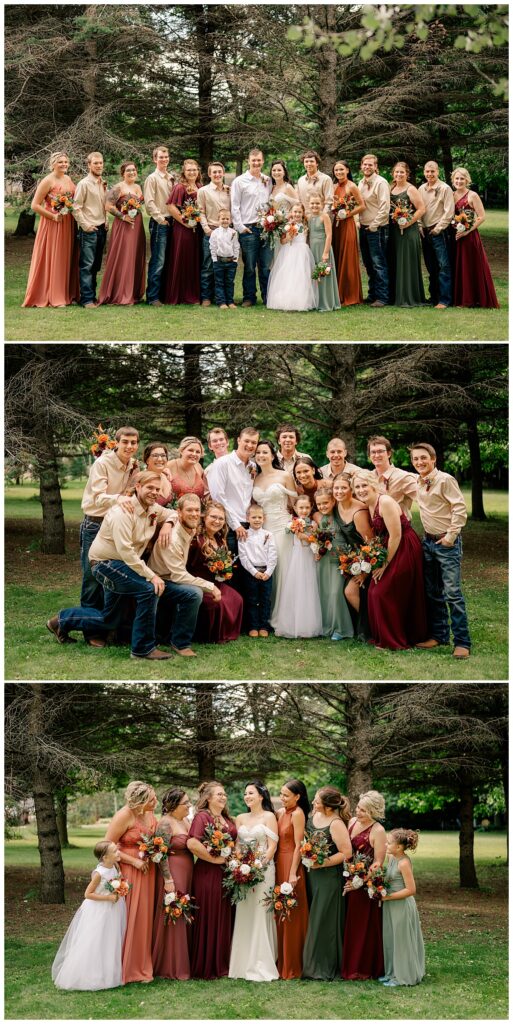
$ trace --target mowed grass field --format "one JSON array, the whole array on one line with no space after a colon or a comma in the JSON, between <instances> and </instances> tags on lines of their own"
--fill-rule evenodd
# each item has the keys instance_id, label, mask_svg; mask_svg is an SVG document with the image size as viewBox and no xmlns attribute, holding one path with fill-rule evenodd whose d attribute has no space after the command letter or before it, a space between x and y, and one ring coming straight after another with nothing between
<instances>
[{"instance_id":1,"label":"mowed grass field","mask_svg":"<svg viewBox=\"0 0 513 1024\"><path fill-rule=\"evenodd\" d=\"M74 848L63 852L66 874L66 905L42 907L38 900L38 856L33 826L17 830L23 837L5 843L6 885L5 937L6 941L5 984L5 1015L7 1019L367 1019L399 1020L442 1019L508 1019L507 897L508 883L505 834L477 834L475 844L480 891L459 889L458 875L458 834L447 832L423 832L413 861L417 887L417 900L426 947L426 976L421 984L412 988L385 989L376 982L316 982L299 980L257 984L236 980L174 982L163 979L101 992L65 992L54 989L50 972L56 950L82 898L94 861L91 848L105 830L94 828L71 829L70 838Z\"/></svg>"},{"instance_id":2,"label":"mowed grass field","mask_svg":"<svg viewBox=\"0 0 513 1024\"><path fill-rule=\"evenodd\" d=\"M489 519L483 523L469 521L464 532L463 584L473 642L472 657L465 661L453 659L451 646L431 651L380 651L352 640L335 643L328 639L289 640L272 636L262 641L243 636L226 645L194 645L198 655L194 660L176 656L162 664L131 660L126 646L114 646L101 650L88 647L78 633L78 644L59 646L45 627L46 620L60 609L79 603L80 575L78 531L82 486L63 490L68 550L64 556L47 556L40 554L40 505L34 498L34 487L7 487L5 499L6 528L5 655L6 679L89 680L118 679L150 680L241 679L425 680L468 679L498 680L508 678L507 503L507 493L487 491L484 505ZM414 517L414 525L421 534L418 517ZM470 509L469 493L465 496Z\"/></svg>"},{"instance_id":3,"label":"mowed grass field","mask_svg":"<svg viewBox=\"0 0 513 1024\"><path fill-rule=\"evenodd\" d=\"M500 305L498 310L461 309L435 310L430 307L403 309L391 306L372 310L366 305L350 307L331 313L289 313L266 309L260 302L250 309L225 310L187 306L154 308L143 305L128 307L105 306L95 310L85 310L74 305L63 309L22 309L34 238L18 238L13 235L18 215L8 209L5 219L5 338L10 341L181 341L185 340L200 341L333 341L503 340L508 338L508 211L490 210L480 231L489 260ZM240 263L236 278L235 302L242 300L242 267ZM363 291L367 294L367 279L362 265ZM425 288L427 293L427 276L424 269Z\"/></svg>"}]
</instances>

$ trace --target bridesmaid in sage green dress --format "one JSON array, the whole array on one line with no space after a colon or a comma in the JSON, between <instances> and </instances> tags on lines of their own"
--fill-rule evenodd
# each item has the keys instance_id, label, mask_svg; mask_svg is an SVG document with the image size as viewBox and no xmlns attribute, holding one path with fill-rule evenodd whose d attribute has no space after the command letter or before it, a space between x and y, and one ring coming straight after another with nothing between
<instances>
[{"instance_id":1,"label":"bridesmaid in sage green dress","mask_svg":"<svg viewBox=\"0 0 513 1024\"><path fill-rule=\"evenodd\" d=\"M426 303L422 274L421 245L418 222L425 212L425 206L418 191L408 180L410 169L405 162L400 161L392 168L393 184L391 188L390 226L389 241L389 263L391 294L390 300L393 305L404 307L412 307ZM393 216L395 210L399 213L401 209L407 210L407 225L399 225Z\"/></svg>"},{"instance_id":2,"label":"bridesmaid in sage green dress","mask_svg":"<svg viewBox=\"0 0 513 1024\"><path fill-rule=\"evenodd\" d=\"M322 212L322 199L319 193L312 193L310 197L310 210L305 211L310 214L308 222L309 234L308 240L316 265L323 260L331 266L331 273L327 276L318 279L319 291L319 303L317 308L321 311L333 311L341 308L338 290L334 252L331 246L332 234L332 225L329 215Z\"/></svg>"},{"instance_id":3,"label":"bridesmaid in sage green dress","mask_svg":"<svg viewBox=\"0 0 513 1024\"><path fill-rule=\"evenodd\" d=\"M343 472L336 475L333 480L333 494L335 501L334 516L343 540L350 550L355 550L367 543L373 538L373 531L367 507L353 496L351 483L352 474ZM367 593L370 577L365 575L361 586L361 577L341 577L344 590L344 598L353 610L353 617L355 634L360 641L367 642L370 637L367 608Z\"/></svg>"},{"instance_id":4,"label":"bridesmaid in sage green dress","mask_svg":"<svg viewBox=\"0 0 513 1024\"><path fill-rule=\"evenodd\" d=\"M387 853L388 859L385 879L388 895L383 898L383 941L385 973L380 979L386 987L409 986L418 984L425 975L425 962L424 945L419 916L414 897L416 889L411 862L404 852L408 849L415 850L418 843L418 834L411 830L398 828L391 831L387 838Z\"/></svg>"},{"instance_id":5,"label":"bridesmaid in sage green dress","mask_svg":"<svg viewBox=\"0 0 513 1024\"><path fill-rule=\"evenodd\" d=\"M317 491L316 502L318 511L313 517L320 530L330 530L334 535L332 549L324 554L317 564L322 618L322 636L329 636L335 641L354 637L354 630L348 604L344 596L344 581L340 573L339 558L339 550L347 550L347 545L339 524L334 514L335 500L331 492L320 487Z\"/></svg>"},{"instance_id":6,"label":"bridesmaid in sage green dress","mask_svg":"<svg viewBox=\"0 0 513 1024\"><path fill-rule=\"evenodd\" d=\"M352 850L346 824L349 819L349 801L334 787L326 786L317 792L313 801L313 812L307 822L307 833L314 831L324 833L329 842L329 856L320 867L310 869L307 876L307 886L310 902L309 919L303 955L303 979L331 981L340 977L343 947L344 911L342 863L351 856Z\"/></svg>"}]
</instances>

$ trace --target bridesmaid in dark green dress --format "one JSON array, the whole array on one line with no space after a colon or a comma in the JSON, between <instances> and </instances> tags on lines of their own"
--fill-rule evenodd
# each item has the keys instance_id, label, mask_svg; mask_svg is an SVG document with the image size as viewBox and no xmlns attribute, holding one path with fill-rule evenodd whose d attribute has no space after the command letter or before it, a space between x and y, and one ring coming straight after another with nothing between
<instances>
[{"instance_id":1,"label":"bridesmaid in dark green dress","mask_svg":"<svg viewBox=\"0 0 513 1024\"><path fill-rule=\"evenodd\" d=\"M310 210L305 212L310 215L308 221L309 236L308 240L316 265L323 260L331 266L331 274L318 280L318 288L319 300L317 308L321 311L333 311L341 308L337 280L335 260L331 244L332 236L332 225L329 215L322 212L322 199L319 193L313 193L310 197Z\"/></svg>"},{"instance_id":2,"label":"bridesmaid in dark green dress","mask_svg":"<svg viewBox=\"0 0 513 1024\"><path fill-rule=\"evenodd\" d=\"M354 630L348 604L344 597L344 581L340 573L339 558L339 551L345 550L345 542L339 524L334 515L335 502L331 490L325 489L326 484L317 490L316 501L318 511L313 517L320 530L330 530L333 534L333 548L325 553L317 564L318 568L319 593L322 613L322 635L337 641L354 637Z\"/></svg>"},{"instance_id":3,"label":"bridesmaid in dark green dress","mask_svg":"<svg viewBox=\"0 0 513 1024\"><path fill-rule=\"evenodd\" d=\"M391 296L391 303L397 306L409 307L421 305L426 302L421 269L421 245L418 222L426 210L418 191L408 180L410 170L407 163L400 161L392 169L393 183L391 193L389 248L389 269ZM407 211L405 219L400 216L403 209ZM400 224L397 218L407 221Z\"/></svg>"},{"instance_id":4,"label":"bridesmaid in dark green dress","mask_svg":"<svg viewBox=\"0 0 513 1024\"><path fill-rule=\"evenodd\" d=\"M373 531L367 507L353 496L351 484L352 474L343 472L333 478L333 495L336 501L334 514L342 539L349 548L354 550L363 545L373 538ZM355 637L366 643L370 637L367 610L367 590L369 583L369 577L364 578L361 587L359 581L362 577L346 577L342 580L344 588L344 596L353 612Z\"/></svg>"},{"instance_id":5,"label":"bridesmaid in dark green dress","mask_svg":"<svg viewBox=\"0 0 513 1024\"><path fill-rule=\"evenodd\" d=\"M346 825L350 815L348 799L334 787L327 786L320 789L313 799L313 812L307 823L307 832L317 831L324 833L329 842L329 856L321 867L311 869L307 876L307 886L310 903L309 920L303 955L303 979L332 981L339 978L342 960L344 921L344 911L342 863L352 855L352 849Z\"/></svg>"}]
</instances>

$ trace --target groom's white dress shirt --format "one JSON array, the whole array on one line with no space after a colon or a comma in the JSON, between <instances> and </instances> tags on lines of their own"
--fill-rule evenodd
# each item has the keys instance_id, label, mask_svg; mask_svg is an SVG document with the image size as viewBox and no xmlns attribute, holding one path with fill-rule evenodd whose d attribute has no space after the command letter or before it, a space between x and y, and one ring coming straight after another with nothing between
<instances>
[{"instance_id":1,"label":"groom's white dress shirt","mask_svg":"<svg viewBox=\"0 0 513 1024\"><path fill-rule=\"evenodd\" d=\"M256 177L248 171L234 179L231 188L231 211L233 224L238 232L242 232L244 227L257 222L257 211L268 203L270 193L272 189L272 180L268 177L263 175Z\"/></svg>"},{"instance_id":2,"label":"groom's white dress shirt","mask_svg":"<svg viewBox=\"0 0 513 1024\"><path fill-rule=\"evenodd\" d=\"M210 465L208 481L211 498L219 502L224 506L229 527L234 531L241 526L241 522L247 522L248 516L248 508L251 502L253 487L253 480L248 465L241 460L235 451L221 457Z\"/></svg>"}]
</instances>

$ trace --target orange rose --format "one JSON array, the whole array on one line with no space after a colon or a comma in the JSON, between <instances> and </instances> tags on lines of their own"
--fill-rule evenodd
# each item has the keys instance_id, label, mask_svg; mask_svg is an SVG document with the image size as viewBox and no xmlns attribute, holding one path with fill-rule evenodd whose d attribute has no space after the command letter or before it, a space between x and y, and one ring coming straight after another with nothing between
<instances>
[{"instance_id":1,"label":"orange rose","mask_svg":"<svg viewBox=\"0 0 513 1024\"><path fill-rule=\"evenodd\" d=\"M275 904L275 908L276 910L280 910L283 909L283 905L282 901L276 901Z\"/></svg>"},{"instance_id":2,"label":"orange rose","mask_svg":"<svg viewBox=\"0 0 513 1024\"><path fill-rule=\"evenodd\" d=\"M279 886L275 886L273 891L275 892L273 893L279 894L280 892L280 886L278 885Z\"/></svg>"},{"instance_id":3,"label":"orange rose","mask_svg":"<svg viewBox=\"0 0 513 1024\"><path fill-rule=\"evenodd\" d=\"M139 845L140 852L147 852L148 848L147 844L141 843Z\"/></svg>"},{"instance_id":4,"label":"orange rose","mask_svg":"<svg viewBox=\"0 0 513 1024\"><path fill-rule=\"evenodd\" d=\"M172 912L173 915L176 919L176 917L180 917L182 914L182 909L178 907L175 907Z\"/></svg>"},{"instance_id":5,"label":"orange rose","mask_svg":"<svg viewBox=\"0 0 513 1024\"><path fill-rule=\"evenodd\" d=\"M164 841L162 837L156 836L153 838L154 845L159 845L163 844Z\"/></svg>"}]
</instances>

